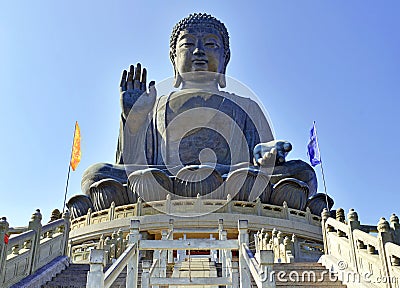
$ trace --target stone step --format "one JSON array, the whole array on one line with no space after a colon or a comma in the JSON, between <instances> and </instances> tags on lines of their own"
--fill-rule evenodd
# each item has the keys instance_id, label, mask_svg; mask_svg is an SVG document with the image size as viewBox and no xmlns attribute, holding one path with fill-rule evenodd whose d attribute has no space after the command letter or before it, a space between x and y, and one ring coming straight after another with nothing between
<instances>
[{"instance_id":1,"label":"stone step","mask_svg":"<svg viewBox=\"0 0 400 288\"><path fill-rule=\"evenodd\" d=\"M41 288L82 288L86 287L87 273L91 267L87 264L72 264L59 274L55 276L52 280L41 286ZM111 287L114 288L120 288L125 287L126 279L126 270L123 270ZM141 287L141 277L142 269L140 264L138 271L139 272L138 283L138 288ZM104 269L105 272L112 265L108 265Z\"/></svg>"},{"instance_id":2,"label":"stone step","mask_svg":"<svg viewBox=\"0 0 400 288\"><path fill-rule=\"evenodd\" d=\"M315 288L320 287L347 287L344 285L332 274L323 266L319 263L311 262L299 262L295 263L284 263L274 264L273 270L275 271L275 275L279 275L276 273L282 272L286 274L279 277L275 276L276 282L276 286L283 287L306 287L310 288L315 287Z\"/></svg>"}]
</instances>

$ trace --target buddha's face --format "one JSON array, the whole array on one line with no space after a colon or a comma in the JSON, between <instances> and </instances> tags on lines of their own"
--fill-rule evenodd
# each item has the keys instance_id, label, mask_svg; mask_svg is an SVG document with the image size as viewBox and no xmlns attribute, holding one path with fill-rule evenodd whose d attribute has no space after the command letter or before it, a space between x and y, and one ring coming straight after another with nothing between
<instances>
[{"instance_id":1,"label":"buddha's face","mask_svg":"<svg viewBox=\"0 0 400 288\"><path fill-rule=\"evenodd\" d=\"M222 39L218 31L212 28L205 28L198 27L187 29L181 32L178 38L176 46L175 68L185 81L185 73L190 72L207 71L209 72L224 73L225 69L224 48Z\"/></svg>"}]
</instances>

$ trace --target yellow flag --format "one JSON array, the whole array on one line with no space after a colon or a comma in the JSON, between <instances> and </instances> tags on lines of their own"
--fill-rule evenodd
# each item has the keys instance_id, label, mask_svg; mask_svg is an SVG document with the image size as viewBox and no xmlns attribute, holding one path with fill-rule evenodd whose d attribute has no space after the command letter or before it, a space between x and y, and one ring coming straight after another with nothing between
<instances>
[{"instance_id":1,"label":"yellow flag","mask_svg":"<svg viewBox=\"0 0 400 288\"><path fill-rule=\"evenodd\" d=\"M80 139L81 139L80 133L80 129L77 121L76 120L75 128L73 144L71 156L70 165L74 172L81 159Z\"/></svg>"}]
</instances>

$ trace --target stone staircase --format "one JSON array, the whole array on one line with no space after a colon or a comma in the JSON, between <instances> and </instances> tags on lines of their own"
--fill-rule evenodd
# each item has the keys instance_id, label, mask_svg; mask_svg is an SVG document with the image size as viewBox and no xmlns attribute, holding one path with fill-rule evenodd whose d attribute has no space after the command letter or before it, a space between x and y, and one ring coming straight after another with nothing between
<instances>
[{"instance_id":1,"label":"stone staircase","mask_svg":"<svg viewBox=\"0 0 400 288\"><path fill-rule=\"evenodd\" d=\"M44 285L41 286L41 288L81 288L86 287L87 275L88 270L89 272L89 264L70 264L70 266L59 274L57 275L50 281ZM111 287L114 288L125 288L126 274L126 270L123 270L114 283ZM141 286L141 276L142 270L141 263L139 263L139 269L138 288L142 287ZM107 271L110 265L105 267L104 271Z\"/></svg>"},{"instance_id":2,"label":"stone staircase","mask_svg":"<svg viewBox=\"0 0 400 288\"><path fill-rule=\"evenodd\" d=\"M327 269L319 263L311 262L298 262L296 263L290 263L274 264L275 278L277 287L294 287L298 288L302 287L306 288L329 287L347 287L344 285Z\"/></svg>"},{"instance_id":3,"label":"stone staircase","mask_svg":"<svg viewBox=\"0 0 400 288\"><path fill-rule=\"evenodd\" d=\"M332 288L339 287L346 287L329 272L325 267L318 263L310 262L300 262L302 263L278 264L274 265L276 284L277 287L315 288L322 287L328 287ZM46 284L41 287L44 288L81 288L85 287L86 283L87 272L89 271L89 264L71 264L68 268L63 271ZM112 286L114 288L125 288L126 271L124 270L117 279ZM215 268L219 277L221 277L221 264L216 264ZM139 271L138 288L141 288L141 275L142 269L140 264ZM173 268L170 264L167 269L167 277L171 277ZM257 287L254 281L252 281L252 287ZM104 269L106 271L109 266Z\"/></svg>"}]
</instances>

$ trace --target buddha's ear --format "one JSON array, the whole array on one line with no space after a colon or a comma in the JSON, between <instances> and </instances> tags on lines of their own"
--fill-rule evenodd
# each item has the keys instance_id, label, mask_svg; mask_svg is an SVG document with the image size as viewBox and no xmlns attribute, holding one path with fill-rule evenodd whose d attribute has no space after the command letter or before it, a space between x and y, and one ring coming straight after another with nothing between
<instances>
[{"instance_id":1,"label":"buddha's ear","mask_svg":"<svg viewBox=\"0 0 400 288\"><path fill-rule=\"evenodd\" d=\"M173 86L176 88L177 88L181 85L182 81L182 78L178 71L177 72L175 68L174 71L175 69L175 74Z\"/></svg>"},{"instance_id":2,"label":"buddha's ear","mask_svg":"<svg viewBox=\"0 0 400 288\"><path fill-rule=\"evenodd\" d=\"M226 82L225 71L223 72L225 73L220 73L218 75L217 81L220 87L221 88L225 88L226 86Z\"/></svg>"},{"instance_id":3,"label":"buddha's ear","mask_svg":"<svg viewBox=\"0 0 400 288\"><path fill-rule=\"evenodd\" d=\"M181 85L182 81L182 78L179 73L176 67L175 66L175 57L172 51L170 49L170 59L173 65L174 69L174 81L173 85L176 89L177 88Z\"/></svg>"},{"instance_id":4,"label":"buddha's ear","mask_svg":"<svg viewBox=\"0 0 400 288\"><path fill-rule=\"evenodd\" d=\"M230 58L230 50L228 50L225 56L224 63L224 67L222 72L218 75L218 79L217 80L220 87L221 88L225 88L226 86L226 78L225 74L226 72L226 68L229 62Z\"/></svg>"}]
</instances>

